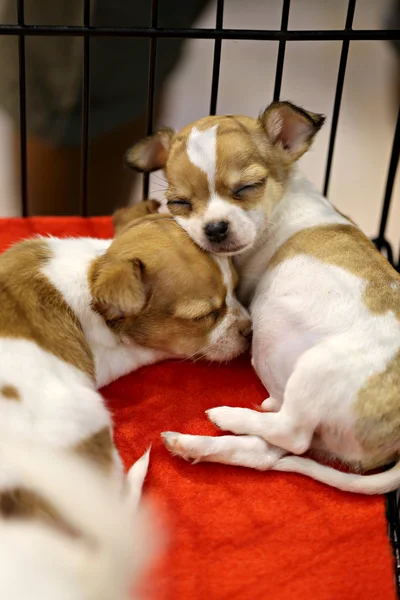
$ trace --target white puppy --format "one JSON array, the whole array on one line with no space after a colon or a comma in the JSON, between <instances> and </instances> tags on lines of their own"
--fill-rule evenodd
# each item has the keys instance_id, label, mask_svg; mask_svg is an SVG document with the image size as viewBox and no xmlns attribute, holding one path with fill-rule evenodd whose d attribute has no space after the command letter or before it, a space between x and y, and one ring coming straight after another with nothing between
<instances>
[{"instance_id":1,"label":"white puppy","mask_svg":"<svg viewBox=\"0 0 400 600\"><path fill-rule=\"evenodd\" d=\"M288 453L298 455L314 450L364 471L386 465L400 457L400 277L356 226L332 207L309 182L296 172L295 162L309 147L325 118L285 102L274 102L257 120L239 116L208 117L188 126L176 136L165 130L142 142L130 151L128 158L132 165L143 170L163 166L168 180L167 204L179 223L204 248L219 254L234 254L240 275L239 297L249 302L253 324L253 365L271 395L262 405L263 413L248 409L221 407L208 411L209 418L222 429L242 436L206 438L169 433L164 435L168 449L186 458L219 462L256 468L300 472L345 490L369 494L387 492L400 486L400 470L398 466L383 473L368 476L344 473L300 456L283 456Z\"/></svg>"}]
</instances>

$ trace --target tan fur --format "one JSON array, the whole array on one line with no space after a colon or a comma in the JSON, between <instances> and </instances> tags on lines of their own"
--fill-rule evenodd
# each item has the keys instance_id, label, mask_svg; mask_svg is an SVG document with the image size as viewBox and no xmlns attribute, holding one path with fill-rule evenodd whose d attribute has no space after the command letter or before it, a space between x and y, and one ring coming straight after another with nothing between
<instances>
[{"instance_id":1,"label":"tan fur","mask_svg":"<svg viewBox=\"0 0 400 600\"><path fill-rule=\"evenodd\" d=\"M122 208L116 211L113 216L113 220L114 230L116 234L121 232L126 226L131 226L135 220L145 217L151 214L156 214L160 206L159 202L153 199L149 199L138 203L131 207Z\"/></svg>"},{"instance_id":2,"label":"tan fur","mask_svg":"<svg viewBox=\"0 0 400 600\"><path fill-rule=\"evenodd\" d=\"M81 370L94 379L94 365L92 355L77 319L60 294L39 270L51 257L50 250L43 239L31 239L15 245L0 256L0 337L21 338L35 342L43 349Z\"/></svg>"},{"instance_id":3,"label":"tan fur","mask_svg":"<svg viewBox=\"0 0 400 600\"><path fill-rule=\"evenodd\" d=\"M217 144L217 160L215 182L215 189L218 196L247 210L255 208L262 209L269 215L273 206L283 195L285 183L292 165L309 148L316 133L324 123L325 118L321 115L304 110L288 102L273 102L257 119L244 116L216 116L206 117L185 127L174 137L169 129L167 138L164 131L158 132L153 136L141 141L127 152L127 163L139 170L146 171L164 168L168 184L166 195L170 212L175 216L201 215L206 209L210 196L206 174L190 162L187 152L187 140L194 125L200 131L218 125ZM242 187L253 183L259 183L258 187L246 190L239 198L235 192ZM175 199L189 201L190 206L174 204ZM296 142L290 136L291 129L297 133ZM285 117L285 126L280 128ZM160 152L160 139L163 151Z\"/></svg>"},{"instance_id":4,"label":"tan fur","mask_svg":"<svg viewBox=\"0 0 400 600\"><path fill-rule=\"evenodd\" d=\"M10 490L5 490L0 492L0 517L4 519L35 519L59 530L63 533L77 538L81 534L71 525L61 518L56 509L46 500L39 495L32 491L21 487L17 487Z\"/></svg>"},{"instance_id":5,"label":"tan fur","mask_svg":"<svg viewBox=\"0 0 400 600\"><path fill-rule=\"evenodd\" d=\"M381 314L391 311L400 319L400 275L376 249L372 242L355 226L338 224L334 225L321 226L305 229L294 235L282 245L274 255L268 264L268 269L272 269L291 257L301 254L312 256L325 263L337 266L346 270L368 282L363 299L368 308L372 313Z\"/></svg>"},{"instance_id":6,"label":"tan fur","mask_svg":"<svg viewBox=\"0 0 400 600\"><path fill-rule=\"evenodd\" d=\"M169 149L170 141L174 134L173 130L169 128L162 128L153 135L143 140L128 150L126 157L126 161L128 165L140 171L145 171L150 172L162 168L165 162ZM149 139L156 143L148 144Z\"/></svg>"},{"instance_id":7,"label":"tan fur","mask_svg":"<svg viewBox=\"0 0 400 600\"><path fill-rule=\"evenodd\" d=\"M217 158L215 188L219 196L246 209L252 209L262 203L267 189L271 192L270 196L277 200L283 194L283 185L290 162L286 157L286 153L275 152L268 140L258 120L239 116L227 117L207 117L197 122L196 126L200 131L218 124L217 148ZM169 186L166 195L171 213L176 216L185 216L189 214L200 214L206 210L210 194L206 174L191 163L186 151L186 140L193 126L187 126L173 140L165 171ZM240 197L236 197L235 191L246 185L261 182L260 186ZM192 210L172 203L176 199L188 199L192 205Z\"/></svg>"},{"instance_id":8,"label":"tan fur","mask_svg":"<svg viewBox=\"0 0 400 600\"><path fill-rule=\"evenodd\" d=\"M63 533L75 536L81 535L75 529L60 516L54 506L49 502L36 493L28 489L21 487L17 487L10 490L5 490L0 493L0 517L7 519L15 518L32 519L38 520L58 529ZM72 450L84 458L93 462L94 465L106 473L110 472L112 465L113 444L110 429L106 427L78 443Z\"/></svg>"},{"instance_id":9,"label":"tan fur","mask_svg":"<svg viewBox=\"0 0 400 600\"><path fill-rule=\"evenodd\" d=\"M272 269L294 256L301 254L312 256L327 264L331 264L346 270L368 282L362 298L370 312L379 316L391 311L400 321L400 275L376 249L370 240L358 229L351 225L330 225L316 227L303 230L293 236L279 248L268 264L268 268ZM375 456L364 467L372 468L388 462L387 449L396 445L400 423L400 414L399 410L400 400L400 354L396 355L383 372L372 375L363 389L361 389L354 407L357 415L357 435L360 443L366 451Z\"/></svg>"},{"instance_id":10,"label":"tan fur","mask_svg":"<svg viewBox=\"0 0 400 600\"><path fill-rule=\"evenodd\" d=\"M398 442L398 434L400 427L400 397L399 393L400 387L400 352L392 359L384 371L371 376L364 388L360 390L355 406L355 410L358 417L356 427L357 436L362 447L374 458L369 458L367 465L363 465L364 469L372 469L386 464L399 457L394 455L387 455Z\"/></svg>"},{"instance_id":11,"label":"tan fur","mask_svg":"<svg viewBox=\"0 0 400 600\"><path fill-rule=\"evenodd\" d=\"M111 471L113 460L113 444L111 430L107 427L105 427L91 436L81 441L75 446L74 451L82 457L91 461L101 469L107 473Z\"/></svg>"},{"instance_id":12,"label":"tan fur","mask_svg":"<svg viewBox=\"0 0 400 600\"><path fill-rule=\"evenodd\" d=\"M21 399L20 395L17 389L12 385L5 385L1 387L0 391L0 395L4 398L9 400L18 401Z\"/></svg>"},{"instance_id":13,"label":"tan fur","mask_svg":"<svg viewBox=\"0 0 400 600\"><path fill-rule=\"evenodd\" d=\"M90 287L94 300L93 306L105 317L109 327L121 338L127 337L141 345L178 354L194 355L200 353L215 325L224 315L226 308L225 301L227 291L223 283L218 265L198 248L169 215L158 214L149 216L134 222L132 227L127 227L118 235L105 255L94 261L89 276ZM248 322L243 322L243 328L248 329Z\"/></svg>"}]
</instances>

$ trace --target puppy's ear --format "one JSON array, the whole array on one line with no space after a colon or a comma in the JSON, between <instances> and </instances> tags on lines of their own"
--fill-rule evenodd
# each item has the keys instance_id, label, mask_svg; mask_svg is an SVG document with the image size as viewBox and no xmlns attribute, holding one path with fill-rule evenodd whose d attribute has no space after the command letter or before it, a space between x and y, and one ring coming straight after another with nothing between
<instances>
[{"instance_id":1,"label":"puppy's ear","mask_svg":"<svg viewBox=\"0 0 400 600\"><path fill-rule=\"evenodd\" d=\"M122 208L116 211L113 216L113 222L115 235L119 233L134 221L150 214L157 214L160 206L159 202L149 198L148 200L140 202L131 207Z\"/></svg>"},{"instance_id":2,"label":"puppy's ear","mask_svg":"<svg viewBox=\"0 0 400 600\"><path fill-rule=\"evenodd\" d=\"M129 166L140 172L150 172L164 168L167 161L174 132L171 128L162 128L154 134L140 141L129 149L126 154L126 161Z\"/></svg>"},{"instance_id":3,"label":"puppy's ear","mask_svg":"<svg viewBox=\"0 0 400 600\"><path fill-rule=\"evenodd\" d=\"M316 134L324 124L325 116L307 111L288 102L278 102L272 103L260 116L259 120L270 142L275 146L283 148L293 161L297 160L309 149Z\"/></svg>"},{"instance_id":4,"label":"puppy's ear","mask_svg":"<svg viewBox=\"0 0 400 600\"><path fill-rule=\"evenodd\" d=\"M146 287L143 280L144 268L143 263L138 260L123 260L106 254L97 260L92 270L91 277L92 308L107 321L117 320L138 315L146 304Z\"/></svg>"}]
</instances>

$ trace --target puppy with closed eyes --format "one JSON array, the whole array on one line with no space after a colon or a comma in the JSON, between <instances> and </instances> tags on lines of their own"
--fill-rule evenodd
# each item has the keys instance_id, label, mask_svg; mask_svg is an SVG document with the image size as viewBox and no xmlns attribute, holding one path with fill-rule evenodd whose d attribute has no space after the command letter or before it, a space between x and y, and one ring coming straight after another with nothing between
<instances>
[{"instance_id":1,"label":"puppy with closed eyes","mask_svg":"<svg viewBox=\"0 0 400 600\"><path fill-rule=\"evenodd\" d=\"M120 457L112 439L112 421L98 388L137 368L169 358L205 357L211 360L229 360L248 348L249 315L234 297L235 274L226 258L215 257L202 251L170 216L154 214L154 203L148 202L115 215L115 239L37 237L16 244L0 255L0 559L0 597L9 600L121 600L129 599L132 580L138 578L146 558L153 556L148 514L136 510L148 464L148 453L137 462L125 478ZM23 575L15 566L22 565Z\"/></svg>"},{"instance_id":2,"label":"puppy with closed eyes","mask_svg":"<svg viewBox=\"0 0 400 600\"><path fill-rule=\"evenodd\" d=\"M222 429L241 436L203 437L167 433L164 440L171 451L189 459L220 462L260 469L298 472L344 490L368 494L384 493L400 486L400 464L382 473L371 475L344 473L299 455L311 449L363 471L379 468L400 459L400 277L353 222L339 213L297 169L296 162L308 150L325 117L285 102L273 102L257 119L241 116L206 117L186 127L177 134L165 129L133 147L126 155L130 164L140 170L164 169L168 184L166 200L169 211L198 244L217 255L233 255L240 274L239 298L249 304L253 323L253 365L271 395L262 405L263 412L240 408L220 407L208 411L209 418Z\"/></svg>"}]
</instances>

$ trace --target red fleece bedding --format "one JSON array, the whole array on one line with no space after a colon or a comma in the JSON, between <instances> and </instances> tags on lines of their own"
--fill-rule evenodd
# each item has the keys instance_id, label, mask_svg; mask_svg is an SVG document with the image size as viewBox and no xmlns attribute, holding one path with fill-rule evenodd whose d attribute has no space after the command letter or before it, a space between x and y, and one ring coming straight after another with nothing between
<instances>
[{"instance_id":1,"label":"red fleece bedding","mask_svg":"<svg viewBox=\"0 0 400 600\"><path fill-rule=\"evenodd\" d=\"M305 598L316 600L361 600L392 599L396 598L391 548L388 540L384 498L345 494L299 475L280 473L263 473L242 469L209 464L192 466L169 455L160 440L160 432L167 430L204 434L217 433L204 414L205 409L219 405L250 406L260 403L267 395L251 368L247 357L224 366L201 363L170 362L145 368L121 379L102 390L114 417L116 442L127 467L152 443L151 463L146 489L158 503L171 538L165 558L148 582L148 595L153 600L215 600L230 599L301 600ZM75 218L0 219L0 250L23 238L37 234L107 237L113 236L110 218Z\"/></svg>"}]
</instances>

